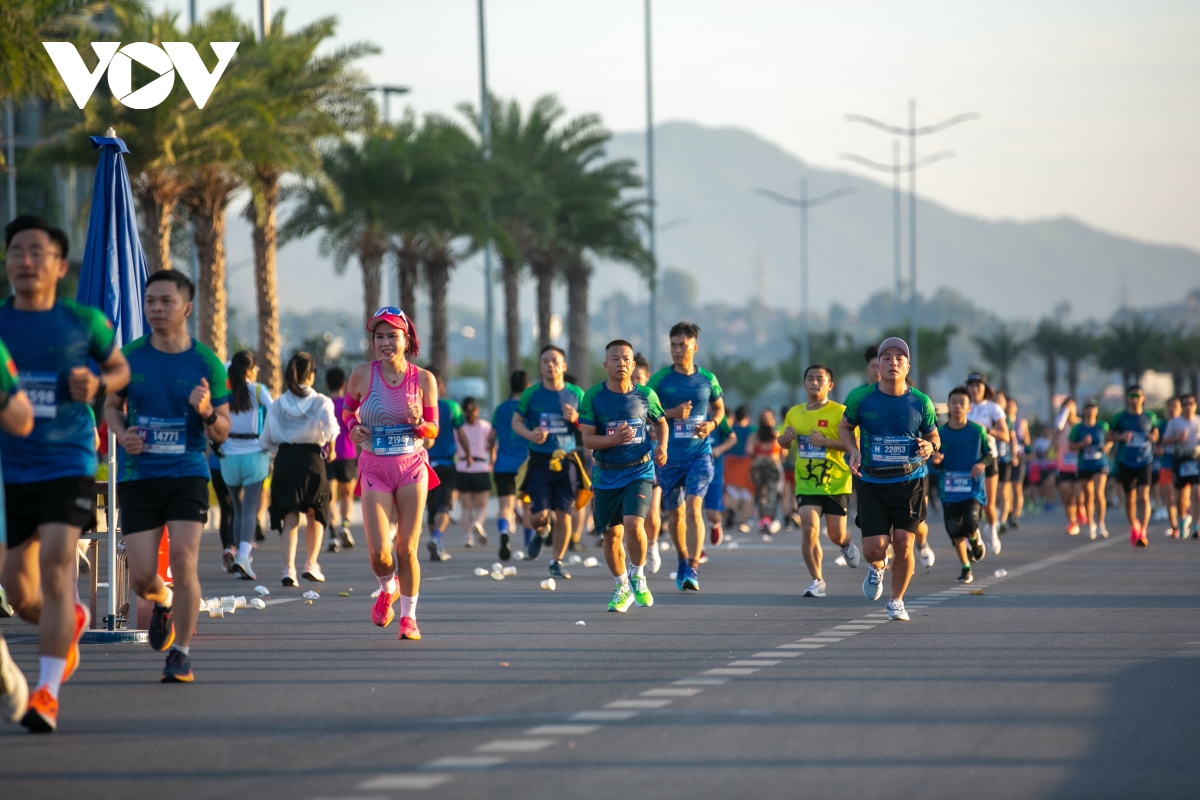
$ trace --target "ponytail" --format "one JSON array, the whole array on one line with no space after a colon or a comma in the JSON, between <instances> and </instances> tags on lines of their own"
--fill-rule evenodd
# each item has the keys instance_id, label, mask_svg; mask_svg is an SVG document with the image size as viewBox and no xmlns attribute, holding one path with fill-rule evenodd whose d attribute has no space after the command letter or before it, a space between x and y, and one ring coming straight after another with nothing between
<instances>
[{"instance_id":1,"label":"ponytail","mask_svg":"<svg viewBox=\"0 0 1200 800\"><path fill-rule=\"evenodd\" d=\"M309 353L301 351L293 355L287 365L285 373L285 381L288 391L299 397L305 397L305 383L315 374L316 366L315 361Z\"/></svg>"}]
</instances>

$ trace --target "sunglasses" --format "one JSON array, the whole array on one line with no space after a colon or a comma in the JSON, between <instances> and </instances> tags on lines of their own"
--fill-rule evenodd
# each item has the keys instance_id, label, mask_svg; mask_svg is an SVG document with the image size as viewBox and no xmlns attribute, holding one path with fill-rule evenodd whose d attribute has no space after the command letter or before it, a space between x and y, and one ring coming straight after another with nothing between
<instances>
[{"instance_id":1,"label":"sunglasses","mask_svg":"<svg viewBox=\"0 0 1200 800\"><path fill-rule=\"evenodd\" d=\"M385 316L397 316L403 319L407 319L406 315L401 309L394 307L382 307L373 316L373 318L377 318Z\"/></svg>"}]
</instances>

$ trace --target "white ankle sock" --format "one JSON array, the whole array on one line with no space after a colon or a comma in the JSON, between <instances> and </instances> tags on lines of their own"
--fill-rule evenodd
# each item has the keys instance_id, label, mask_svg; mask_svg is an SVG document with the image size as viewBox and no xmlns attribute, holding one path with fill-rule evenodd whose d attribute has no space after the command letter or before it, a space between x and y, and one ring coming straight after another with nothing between
<instances>
[{"instance_id":1,"label":"white ankle sock","mask_svg":"<svg viewBox=\"0 0 1200 800\"><path fill-rule=\"evenodd\" d=\"M178 645L173 644L170 649L176 650L180 652L185 655L188 655L189 653L190 646L186 646Z\"/></svg>"},{"instance_id":2,"label":"white ankle sock","mask_svg":"<svg viewBox=\"0 0 1200 800\"><path fill-rule=\"evenodd\" d=\"M39 681L36 688L46 687L51 695L57 700L63 676L66 666L66 659L47 656L41 656Z\"/></svg>"},{"instance_id":3,"label":"white ankle sock","mask_svg":"<svg viewBox=\"0 0 1200 800\"><path fill-rule=\"evenodd\" d=\"M379 583L382 589L390 594L396 594L398 590L396 575L394 573L386 577L376 576Z\"/></svg>"},{"instance_id":4,"label":"white ankle sock","mask_svg":"<svg viewBox=\"0 0 1200 800\"><path fill-rule=\"evenodd\" d=\"M629 582L629 575L624 574L615 577L614 580L616 586L628 586Z\"/></svg>"},{"instance_id":5,"label":"white ankle sock","mask_svg":"<svg viewBox=\"0 0 1200 800\"><path fill-rule=\"evenodd\" d=\"M630 567L629 576L631 580L636 576L644 576L644 565L639 565Z\"/></svg>"},{"instance_id":6,"label":"white ankle sock","mask_svg":"<svg viewBox=\"0 0 1200 800\"><path fill-rule=\"evenodd\" d=\"M172 607L173 599L173 591L170 587L166 587L167 596L165 602L157 604L164 608L169 609Z\"/></svg>"},{"instance_id":7,"label":"white ankle sock","mask_svg":"<svg viewBox=\"0 0 1200 800\"><path fill-rule=\"evenodd\" d=\"M252 550L252 544L249 542L243 542L239 544L237 558L247 559L250 557Z\"/></svg>"},{"instance_id":8,"label":"white ankle sock","mask_svg":"<svg viewBox=\"0 0 1200 800\"><path fill-rule=\"evenodd\" d=\"M400 595L401 617L409 617L415 620L415 615L417 603L419 596L419 592L411 597Z\"/></svg>"}]
</instances>

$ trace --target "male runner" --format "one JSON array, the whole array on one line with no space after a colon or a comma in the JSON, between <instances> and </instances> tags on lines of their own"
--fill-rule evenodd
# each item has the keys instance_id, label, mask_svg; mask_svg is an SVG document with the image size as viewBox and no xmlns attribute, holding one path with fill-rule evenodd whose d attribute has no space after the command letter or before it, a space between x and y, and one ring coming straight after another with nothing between
<instances>
[{"instance_id":1,"label":"male runner","mask_svg":"<svg viewBox=\"0 0 1200 800\"><path fill-rule=\"evenodd\" d=\"M1146 533L1151 515L1149 491L1151 479L1154 443L1158 440L1157 418L1153 413L1144 410L1145 395L1140 386L1130 385L1126 392L1126 408L1113 417L1110 423L1109 440L1118 443L1117 458L1118 473L1117 479L1125 491L1126 512L1131 524L1130 542L1133 547L1147 547L1149 543ZM1141 500L1141 512L1137 511Z\"/></svg>"},{"instance_id":2,"label":"male runner","mask_svg":"<svg viewBox=\"0 0 1200 800\"><path fill-rule=\"evenodd\" d=\"M1173 448L1174 485L1178 496L1178 512L1180 524L1174 538L1200 538L1200 530L1193 529L1191 507L1200 507L1200 440L1200 417L1196 416L1197 400L1195 394L1185 394L1180 397L1181 415L1169 421L1162 444Z\"/></svg>"},{"instance_id":3,"label":"male runner","mask_svg":"<svg viewBox=\"0 0 1200 800\"><path fill-rule=\"evenodd\" d=\"M850 471L861 476L859 517L865 558L871 563L863 588L866 597L876 601L882 594L887 548L890 542L894 552L891 598L887 605L889 619L909 620L902 598L914 571L913 550L915 533L926 517L927 501L924 479L928 471L926 460L939 449L936 415L931 399L905 383L910 369L909 347L901 338L889 337L879 347L880 382L859 388L850 393L838 433L845 450ZM855 442L855 427L859 430L860 442Z\"/></svg>"},{"instance_id":4,"label":"male runner","mask_svg":"<svg viewBox=\"0 0 1200 800\"><path fill-rule=\"evenodd\" d=\"M193 311L194 285L182 272L166 269L150 274L144 291L144 311L151 333L123 347L132 374L127 388L107 394L104 416L119 445L118 486L122 528L132 586L139 597L155 603L148 627L149 646L158 651L168 650L162 682L192 682L189 651L201 600L197 563L201 535L207 518L209 472L205 455L207 442L223 443L232 425L228 405L231 395L226 369L213 352L187 334L187 320ZM158 575L158 554L164 526L168 530L172 587L168 587Z\"/></svg>"},{"instance_id":5,"label":"male runner","mask_svg":"<svg viewBox=\"0 0 1200 800\"><path fill-rule=\"evenodd\" d=\"M525 390L512 417L512 426L517 435L530 442L529 460L523 489L530 498L530 507L535 527L542 530L552 514L553 558L549 566L550 577L569 580L570 575L563 566L562 561L572 537L571 524L580 482L574 430L579 418L578 410L584 393L579 387L564 380L567 364L564 350L554 345L545 345L540 354L541 381ZM539 555L543 542L540 536L535 536L529 546L527 555L531 560Z\"/></svg>"},{"instance_id":6,"label":"male runner","mask_svg":"<svg viewBox=\"0 0 1200 800\"><path fill-rule=\"evenodd\" d=\"M14 294L0 306L0 334L18 368L20 385L33 405L34 429L27 439L0 433L0 455L5 482L9 556L2 577L9 601L21 618L38 626L40 677L22 724L34 733L56 730L58 687L74 673L79 659L78 641L90 621L87 609L76 598L77 541L82 532L94 526L96 454L96 428L90 402L129 383L129 369L124 357L116 350L114 328L99 310L57 297L57 282L67 274L67 236L36 217L20 217L6 227L6 272ZM98 377L89 366L89 360L101 366Z\"/></svg>"},{"instance_id":7,"label":"male runner","mask_svg":"<svg viewBox=\"0 0 1200 800\"><path fill-rule=\"evenodd\" d=\"M604 368L609 378L588 390L580 404L579 423L584 445L594 450L593 484L595 529L603 532L605 556L616 585L607 611L624 613L632 602L643 608L654 603L644 572L648 544L644 524L650 506L654 476L653 464L664 465L667 460L667 427L662 407L653 390L633 383L632 376L635 367L633 346L624 340L615 340L606 345ZM653 444L648 433L651 425L658 429L657 444ZM626 551L632 564L626 565Z\"/></svg>"},{"instance_id":8,"label":"male runner","mask_svg":"<svg viewBox=\"0 0 1200 800\"><path fill-rule=\"evenodd\" d=\"M973 580L971 563L984 559L985 547L978 530L979 513L986 500L984 477L987 465L992 459L986 430L979 424L968 420L971 399L966 385L953 388L948 398L949 421L938 429L941 447L929 460L938 467L936 475L938 490L942 501L946 529L960 561L961 571L957 581L970 584Z\"/></svg>"},{"instance_id":9,"label":"male runner","mask_svg":"<svg viewBox=\"0 0 1200 800\"><path fill-rule=\"evenodd\" d=\"M779 444L787 449L796 444L795 479L796 506L801 522L803 557L813 582L803 594L807 597L826 597L826 587L822 571L822 552L819 539L821 517L824 516L830 541L840 547L848 567L857 567L860 560L859 550L852 542L846 525L851 487L851 474L845 463L845 448L836 436L846 407L829 399L829 393L834 387L833 371L825 365L818 364L807 367L803 377L807 400L805 404L795 406L787 412Z\"/></svg>"},{"instance_id":10,"label":"male runner","mask_svg":"<svg viewBox=\"0 0 1200 800\"><path fill-rule=\"evenodd\" d=\"M446 387L437 367L430 366L428 370L437 379L438 399L438 412L441 423L436 438L431 445L426 442L429 461L439 481L439 485L428 492L427 511L430 529L430 540L427 544L431 562L448 561L452 556L445 550L443 536L449 524L456 489L457 471L455 460L457 431L466 422L460 404L446 393Z\"/></svg>"},{"instance_id":11,"label":"male runner","mask_svg":"<svg viewBox=\"0 0 1200 800\"><path fill-rule=\"evenodd\" d=\"M709 371L697 368L694 363L698 345L699 326L689 322L678 322L669 331L672 366L664 368L651 377L648 386L660 397L670 421L667 464L658 470L658 479L663 492L663 509L669 513L668 521L679 558L676 580L678 590L699 590L698 573L705 532L702 504L714 471L709 434L725 417L722 390L716 377Z\"/></svg>"},{"instance_id":12,"label":"male runner","mask_svg":"<svg viewBox=\"0 0 1200 800\"><path fill-rule=\"evenodd\" d=\"M17 369L4 343L0 340L0 432L12 437L27 437L34 429L34 418L33 407L27 395L19 386ZM29 699L28 683L20 669L11 658L2 632L0 632L0 719L15 722L22 720L26 713ZM0 572L5 564L7 525L2 487L0 482Z\"/></svg>"},{"instance_id":13,"label":"male runner","mask_svg":"<svg viewBox=\"0 0 1200 800\"><path fill-rule=\"evenodd\" d=\"M510 535L515 530L517 499L516 480L517 472L528 457L528 443L516 435L512 427L512 420L519 404L519 397L529 385L528 372L516 369L510 376L510 397L496 407L492 419L492 428L489 447L495 447L496 453L493 475L498 501L497 527L499 535L499 556L502 561L511 559Z\"/></svg>"}]
</instances>

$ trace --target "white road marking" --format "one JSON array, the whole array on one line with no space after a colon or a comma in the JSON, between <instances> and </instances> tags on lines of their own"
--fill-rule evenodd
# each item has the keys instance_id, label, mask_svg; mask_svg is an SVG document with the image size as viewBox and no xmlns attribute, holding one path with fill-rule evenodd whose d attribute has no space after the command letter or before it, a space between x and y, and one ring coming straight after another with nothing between
<instances>
[{"instance_id":1,"label":"white road marking","mask_svg":"<svg viewBox=\"0 0 1200 800\"><path fill-rule=\"evenodd\" d=\"M661 708L670 704L675 701L668 699L630 699L616 701L606 704L606 708L621 709L648 709Z\"/></svg>"},{"instance_id":2,"label":"white road marking","mask_svg":"<svg viewBox=\"0 0 1200 800\"><path fill-rule=\"evenodd\" d=\"M579 712L568 718L573 721L582 721L601 722L622 721L630 719L640 712L634 711L598 710Z\"/></svg>"},{"instance_id":3,"label":"white road marking","mask_svg":"<svg viewBox=\"0 0 1200 800\"><path fill-rule=\"evenodd\" d=\"M779 649L796 649L800 650L811 649L818 649L824 647L825 643L794 643L790 644L779 645Z\"/></svg>"},{"instance_id":4,"label":"white road marking","mask_svg":"<svg viewBox=\"0 0 1200 800\"><path fill-rule=\"evenodd\" d=\"M790 652L764 651L752 655L751 658L764 658L768 657L773 658L793 658L798 657L803 654L799 652Z\"/></svg>"},{"instance_id":5,"label":"white road marking","mask_svg":"<svg viewBox=\"0 0 1200 800\"><path fill-rule=\"evenodd\" d=\"M358 788L362 790L425 790L434 788L451 780L452 775L442 774L399 773L390 775L383 775L359 784Z\"/></svg>"},{"instance_id":6,"label":"white road marking","mask_svg":"<svg viewBox=\"0 0 1200 800\"><path fill-rule=\"evenodd\" d=\"M802 643L834 643L842 641L844 637L839 636L835 637L829 636L824 637L806 637L798 641Z\"/></svg>"},{"instance_id":7,"label":"white road marking","mask_svg":"<svg viewBox=\"0 0 1200 800\"><path fill-rule=\"evenodd\" d=\"M600 729L600 725L583 725L551 724L534 727L525 731L525 735L537 736L554 735L568 736L575 735L585 735Z\"/></svg>"},{"instance_id":8,"label":"white road marking","mask_svg":"<svg viewBox=\"0 0 1200 800\"><path fill-rule=\"evenodd\" d=\"M426 763L426 767L436 769L484 769L505 763L508 759L497 756L446 756Z\"/></svg>"},{"instance_id":9,"label":"white road marking","mask_svg":"<svg viewBox=\"0 0 1200 800\"><path fill-rule=\"evenodd\" d=\"M730 663L730 667L753 667L774 666L780 663L778 660L738 660Z\"/></svg>"},{"instance_id":10,"label":"white road marking","mask_svg":"<svg viewBox=\"0 0 1200 800\"><path fill-rule=\"evenodd\" d=\"M640 693L641 696L652 697L690 697L705 691L700 688L657 688Z\"/></svg>"},{"instance_id":11,"label":"white road marking","mask_svg":"<svg viewBox=\"0 0 1200 800\"><path fill-rule=\"evenodd\" d=\"M538 752L555 744L559 740L553 739L523 738L525 739L497 739L474 748L474 752L481 753L529 753Z\"/></svg>"},{"instance_id":12,"label":"white road marking","mask_svg":"<svg viewBox=\"0 0 1200 800\"><path fill-rule=\"evenodd\" d=\"M693 677L672 681L673 685L704 685L708 686L715 685L719 685L729 682L728 678L715 678Z\"/></svg>"},{"instance_id":13,"label":"white road marking","mask_svg":"<svg viewBox=\"0 0 1200 800\"><path fill-rule=\"evenodd\" d=\"M755 668L718 668L705 671L703 674L708 675L732 675L743 676L753 674L761 670Z\"/></svg>"}]
</instances>

